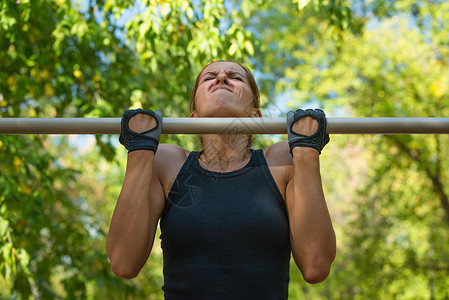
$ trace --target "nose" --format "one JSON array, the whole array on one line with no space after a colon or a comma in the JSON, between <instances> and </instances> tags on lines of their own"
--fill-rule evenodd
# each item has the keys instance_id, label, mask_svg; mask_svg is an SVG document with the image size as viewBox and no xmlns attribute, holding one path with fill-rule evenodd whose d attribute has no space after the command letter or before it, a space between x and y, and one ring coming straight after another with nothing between
<instances>
[{"instance_id":1,"label":"nose","mask_svg":"<svg viewBox=\"0 0 449 300\"><path fill-rule=\"evenodd\" d=\"M216 80L220 83L227 83L228 81L228 77L226 73L227 72L222 71L217 75Z\"/></svg>"}]
</instances>

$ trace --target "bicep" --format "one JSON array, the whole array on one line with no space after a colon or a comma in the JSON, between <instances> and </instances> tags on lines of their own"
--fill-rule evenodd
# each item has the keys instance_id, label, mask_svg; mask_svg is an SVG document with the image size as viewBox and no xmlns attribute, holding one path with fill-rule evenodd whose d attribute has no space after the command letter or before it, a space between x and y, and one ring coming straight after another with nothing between
<instances>
[{"instance_id":1,"label":"bicep","mask_svg":"<svg viewBox=\"0 0 449 300\"><path fill-rule=\"evenodd\" d=\"M150 187L151 192L149 200L150 202L150 210L149 214L150 218L150 230L152 237L149 242L150 244L148 248L148 256L151 249L159 220L165 208L166 196L167 196L173 182L185 160L188 153L186 150L176 146L168 144L160 144L157 153L156 152Z\"/></svg>"},{"instance_id":2,"label":"bicep","mask_svg":"<svg viewBox=\"0 0 449 300\"><path fill-rule=\"evenodd\" d=\"M285 141L279 142L268 147L265 151L265 157L269 166L270 171L285 202L288 198L292 198L291 196L293 189L293 185L292 181L293 175L293 168L291 156L289 152L289 148Z\"/></svg>"},{"instance_id":3,"label":"bicep","mask_svg":"<svg viewBox=\"0 0 449 300\"><path fill-rule=\"evenodd\" d=\"M165 205L165 200L164 189L162 184L158 178L157 172L153 172L152 177L150 181L150 190L151 192L148 200L149 202L149 208L148 206L149 212L149 232L150 236L147 253L147 259L151 251L156 233L159 220L163 212Z\"/></svg>"},{"instance_id":4,"label":"bicep","mask_svg":"<svg viewBox=\"0 0 449 300\"><path fill-rule=\"evenodd\" d=\"M153 227L157 226L157 224L162 213L164 209L165 203L165 199L164 190L162 185L158 179L154 176L153 177L150 182L151 194L149 199L150 203L150 221L151 219L150 225Z\"/></svg>"}]
</instances>

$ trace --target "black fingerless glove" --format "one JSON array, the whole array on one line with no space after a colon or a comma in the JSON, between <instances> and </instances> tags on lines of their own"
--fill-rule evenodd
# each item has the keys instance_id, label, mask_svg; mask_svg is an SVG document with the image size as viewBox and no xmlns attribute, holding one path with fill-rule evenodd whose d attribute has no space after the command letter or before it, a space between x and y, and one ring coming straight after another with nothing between
<instances>
[{"instance_id":1,"label":"black fingerless glove","mask_svg":"<svg viewBox=\"0 0 449 300\"><path fill-rule=\"evenodd\" d=\"M140 109L130 110L125 111L122 117L121 122L121 133L119 138L119 142L128 150L128 153L133 151L143 149L152 150L155 154L158 147L159 142L162 130L162 113L159 111L144 110ZM134 115L140 113L142 113L150 115L156 119L157 125L149 130L139 133L132 131L129 127L129 121Z\"/></svg>"},{"instance_id":2,"label":"black fingerless glove","mask_svg":"<svg viewBox=\"0 0 449 300\"><path fill-rule=\"evenodd\" d=\"M287 114L287 126L288 140L290 148L290 152L292 155L292 149L297 146L302 147L310 147L316 149L321 155L321 152L324 147L330 140L329 136L326 132L326 128L327 122L325 114L321 109L309 109L305 110L299 109L295 111L289 111ZM315 119L318 123L318 130L313 134L309 136L300 134L292 131L292 127L295 122L300 119L307 116L309 116Z\"/></svg>"}]
</instances>

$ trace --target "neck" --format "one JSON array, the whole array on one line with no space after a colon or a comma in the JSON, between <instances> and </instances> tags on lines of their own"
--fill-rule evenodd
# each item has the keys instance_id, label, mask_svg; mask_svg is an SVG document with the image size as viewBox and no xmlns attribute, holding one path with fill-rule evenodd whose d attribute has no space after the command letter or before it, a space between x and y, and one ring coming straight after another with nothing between
<instances>
[{"instance_id":1,"label":"neck","mask_svg":"<svg viewBox=\"0 0 449 300\"><path fill-rule=\"evenodd\" d=\"M244 166L251 156L251 152L249 142L249 135L245 134L222 134L218 135L202 135L203 149L204 149L199 159L201 164L209 170L221 172L226 172L238 169Z\"/></svg>"}]
</instances>

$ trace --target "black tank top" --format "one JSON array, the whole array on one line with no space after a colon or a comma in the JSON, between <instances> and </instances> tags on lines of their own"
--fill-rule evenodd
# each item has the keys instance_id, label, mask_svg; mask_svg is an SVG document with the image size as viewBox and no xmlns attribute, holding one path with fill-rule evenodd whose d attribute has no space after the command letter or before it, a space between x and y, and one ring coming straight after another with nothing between
<instances>
[{"instance_id":1,"label":"black tank top","mask_svg":"<svg viewBox=\"0 0 449 300\"><path fill-rule=\"evenodd\" d=\"M166 201L166 205L160 221L164 266L164 289L165 299L218 299L287 299L288 295L290 248L288 219L285 204L270 172L262 150L253 150L251 158L247 165L239 170L223 173L209 171L201 167L198 160L200 152L191 152L176 178Z\"/></svg>"}]
</instances>

